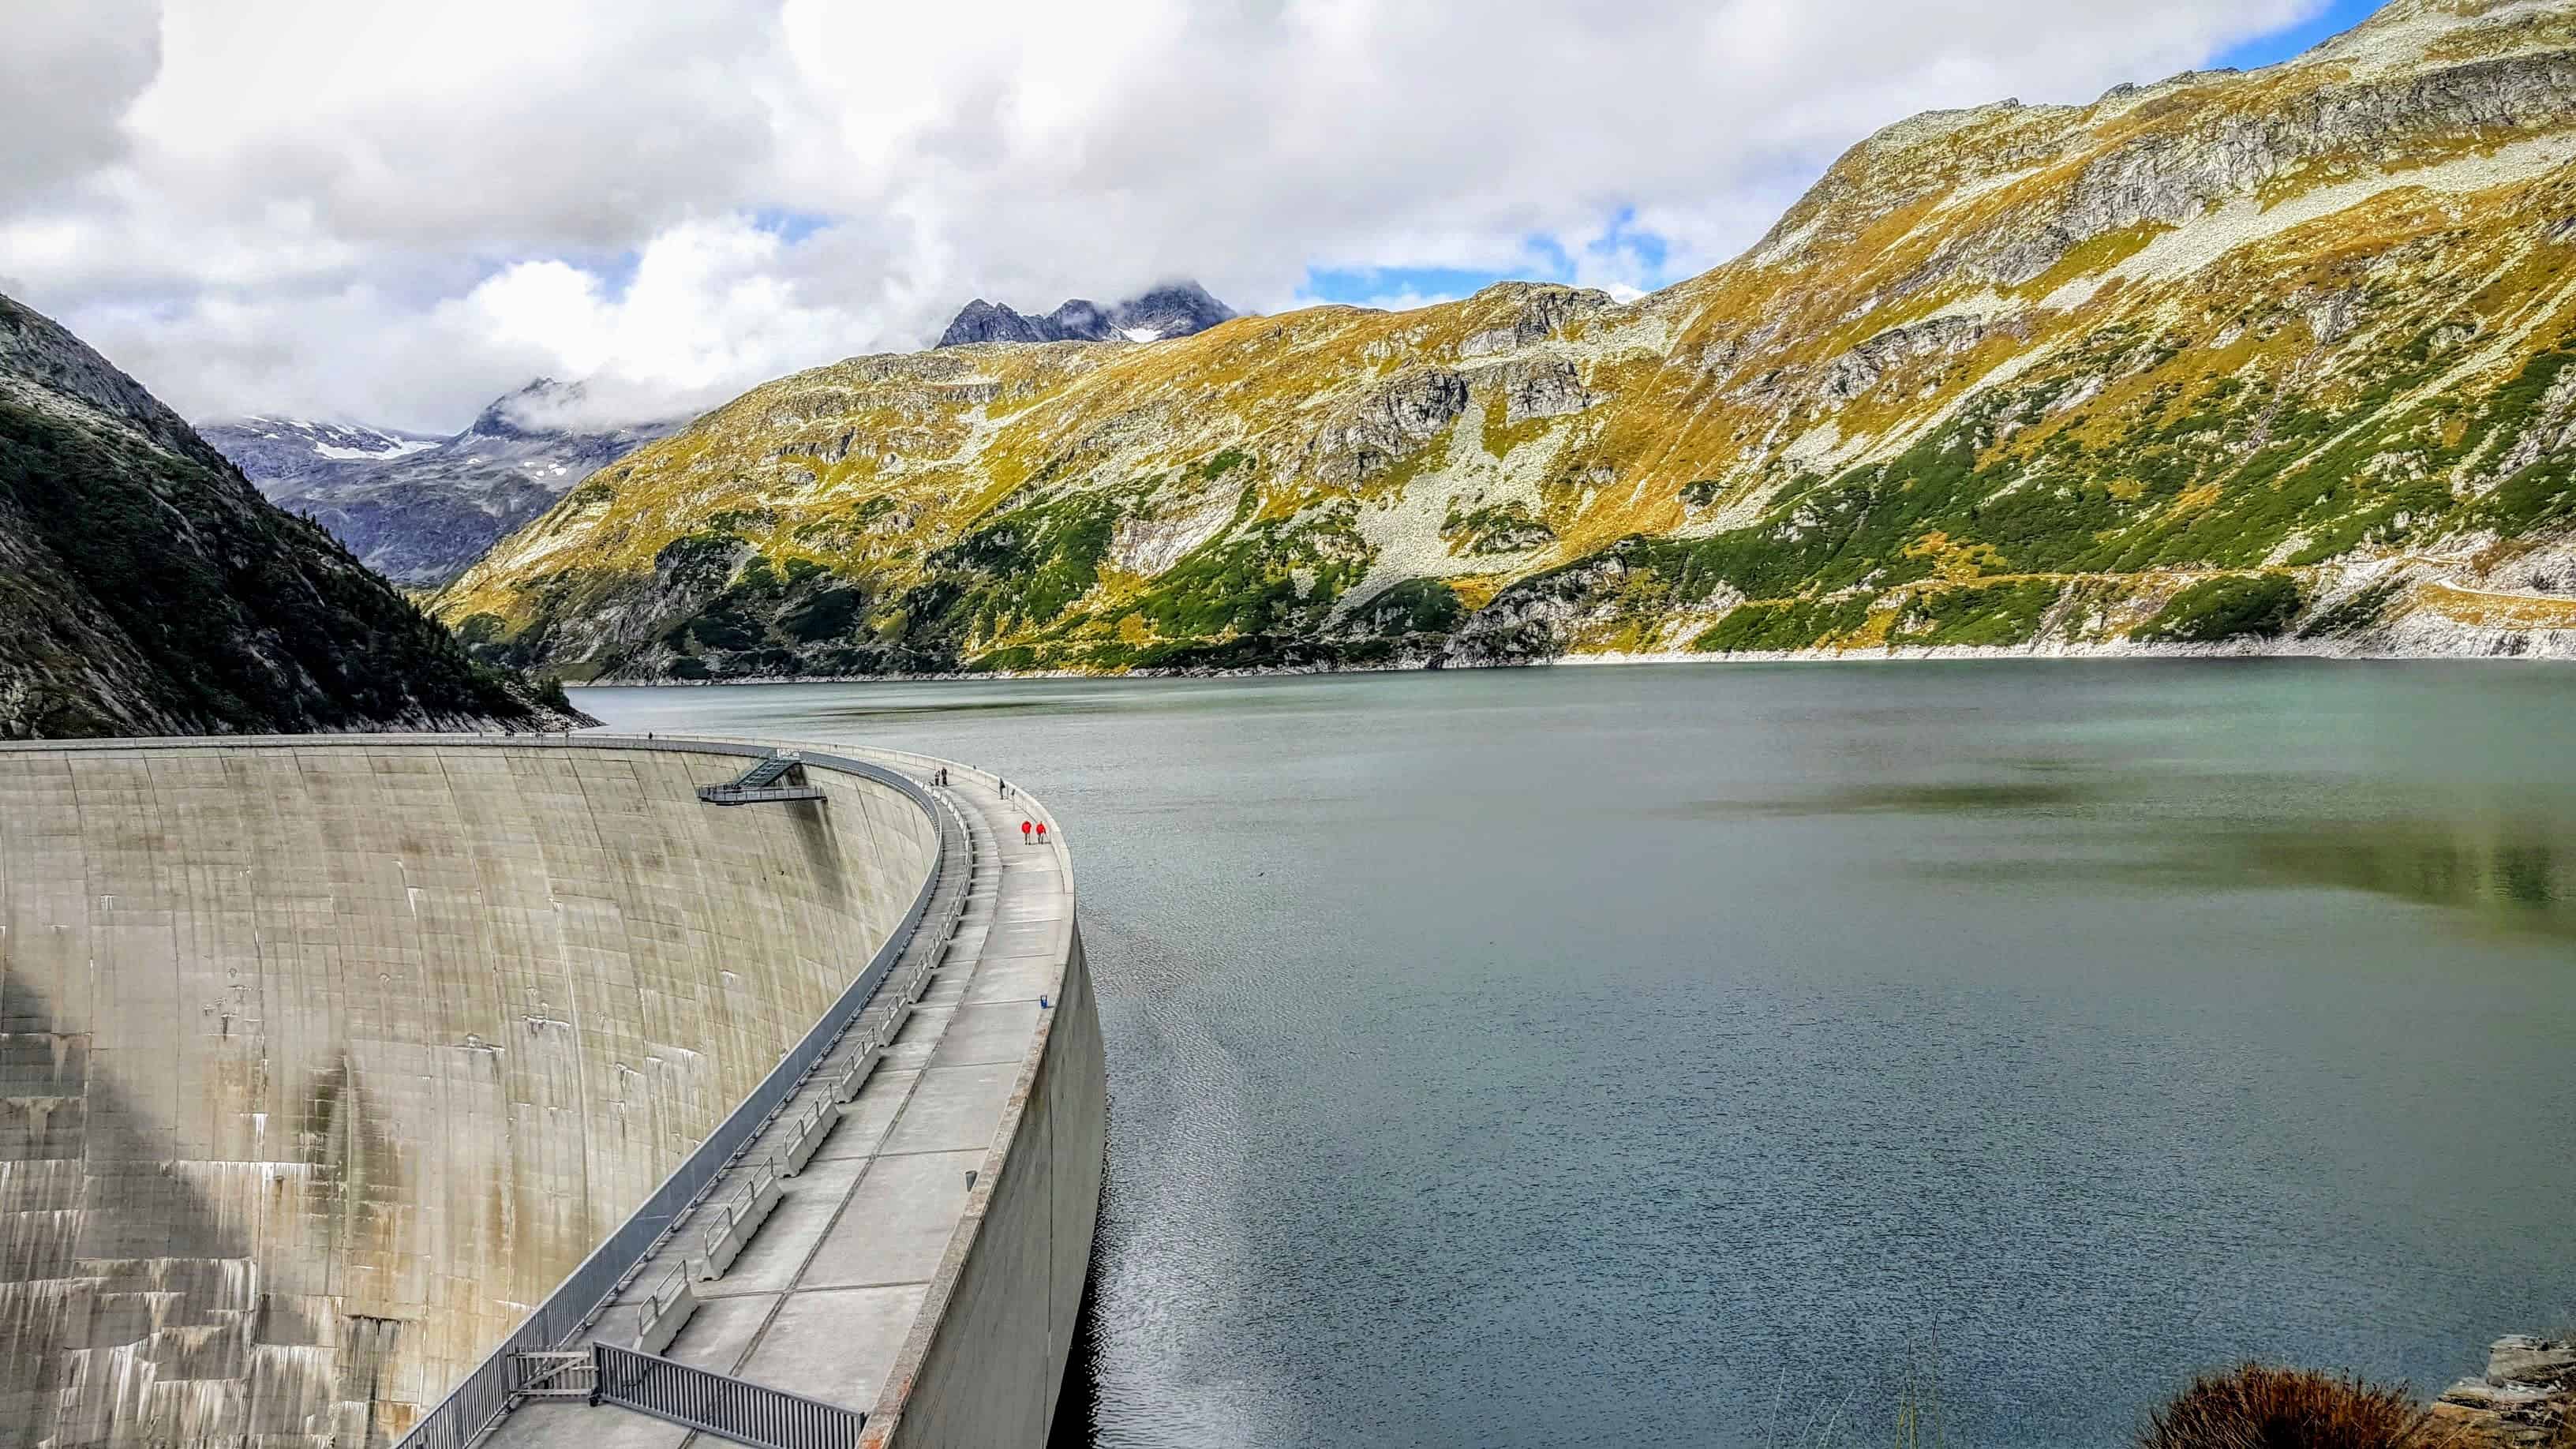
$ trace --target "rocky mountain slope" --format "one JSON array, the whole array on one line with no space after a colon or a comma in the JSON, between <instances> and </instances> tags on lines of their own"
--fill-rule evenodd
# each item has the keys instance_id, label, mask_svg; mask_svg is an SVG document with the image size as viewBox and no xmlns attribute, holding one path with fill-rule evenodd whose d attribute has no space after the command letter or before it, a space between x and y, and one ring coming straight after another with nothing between
<instances>
[{"instance_id":1,"label":"rocky mountain slope","mask_svg":"<svg viewBox=\"0 0 2576 1449\"><path fill-rule=\"evenodd\" d=\"M896 670L1496 663L1585 655L2282 650L2358 653L2576 653L2576 9L2532 0L2394 0L2368 23L2283 66L2121 87L2086 106L1999 106L1913 118L1858 144L1744 257L1629 305L1595 292L1516 284L1400 315L1334 306L1232 323L1154 347L1065 343L855 359L767 384L592 478L439 596L437 608L488 654L637 678Z\"/></svg>"},{"instance_id":2,"label":"rocky mountain slope","mask_svg":"<svg viewBox=\"0 0 2576 1449\"><path fill-rule=\"evenodd\" d=\"M329 730L386 727L535 727L568 719L533 700L524 687L469 659L449 634L368 572L319 529L266 505L233 466L143 388L50 320L0 296L0 737Z\"/></svg>"},{"instance_id":3,"label":"rocky mountain slope","mask_svg":"<svg viewBox=\"0 0 2576 1449\"><path fill-rule=\"evenodd\" d=\"M198 435L236 465L266 497L285 492L308 480L348 470L352 464L382 463L427 450L444 440L436 436L370 426L262 415L197 424Z\"/></svg>"},{"instance_id":4,"label":"rocky mountain slope","mask_svg":"<svg viewBox=\"0 0 2576 1449\"><path fill-rule=\"evenodd\" d=\"M935 345L941 348L989 343L1034 343L1072 341L1152 341L1194 335L1237 315L1192 281L1164 285L1105 309L1083 299L1070 300L1043 316L1028 316L978 297L960 311Z\"/></svg>"},{"instance_id":5,"label":"rocky mountain slope","mask_svg":"<svg viewBox=\"0 0 2576 1449\"><path fill-rule=\"evenodd\" d=\"M405 586L444 584L514 529L538 515L585 475L682 426L679 420L611 428L568 422L583 411L583 385L541 378L491 403L465 431L443 439L385 429L260 418L208 426L201 433L279 506L317 520L370 567Z\"/></svg>"}]
</instances>

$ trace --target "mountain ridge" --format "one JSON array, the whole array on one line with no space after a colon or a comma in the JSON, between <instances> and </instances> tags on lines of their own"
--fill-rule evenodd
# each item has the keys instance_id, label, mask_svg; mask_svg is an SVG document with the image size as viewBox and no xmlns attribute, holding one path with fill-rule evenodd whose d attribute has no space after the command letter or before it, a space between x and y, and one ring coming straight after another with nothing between
<instances>
[{"instance_id":1,"label":"mountain ridge","mask_svg":"<svg viewBox=\"0 0 2576 1449\"><path fill-rule=\"evenodd\" d=\"M1027 344L1072 341L1116 341L1147 342L1193 335L1235 317L1236 313L1192 281L1165 283L1105 309L1085 299L1069 299L1047 314L1031 316L977 297L954 317L933 347L940 348L995 343Z\"/></svg>"},{"instance_id":2,"label":"mountain ridge","mask_svg":"<svg viewBox=\"0 0 2576 1449\"><path fill-rule=\"evenodd\" d=\"M0 738L331 730L378 727L536 728L577 718L535 701L523 686L471 661L451 637L313 526L268 506L234 467L148 391L50 319L0 295Z\"/></svg>"},{"instance_id":3,"label":"mountain ridge","mask_svg":"<svg viewBox=\"0 0 2576 1449\"><path fill-rule=\"evenodd\" d=\"M258 418L209 426L206 438L245 472L269 501L320 523L370 567L408 588L443 584L598 468L683 425L685 418L610 427L579 421L588 394L581 383L540 377L489 403L467 427L444 438L372 426Z\"/></svg>"},{"instance_id":4,"label":"mountain ridge","mask_svg":"<svg viewBox=\"0 0 2576 1449\"><path fill-rule=\"evenodd\" d=\"M268 498L310 478L334 473L344 463L387 461L438 445L445 437L358 423L267 414L201 420L194 425L199 434L244 473Z\"/></svg>"},{"instance_id":5,"label":"mountain ridge","mask_svg":"<svg viewBox=\"0 0 2576 1449\"><path fill-rule=\"evenodd\" d=\"M2197 650L2393 653L2576 652L2576 372L2576 17L2547 4L2395 0L2368 23L2280 66L2116 88L2089 106L1987 106L1899 121L1855 145L1743 256L1630 303L1561 285L1511 284L1403 314L1334 306L1236 322L1149 348L1081 343L860 358L766 384L598 476L443 592L435 605L488 654L635 678L1006 669L1126 670L1532 662L1551 658Z\"/></svg>"}]
</instances>

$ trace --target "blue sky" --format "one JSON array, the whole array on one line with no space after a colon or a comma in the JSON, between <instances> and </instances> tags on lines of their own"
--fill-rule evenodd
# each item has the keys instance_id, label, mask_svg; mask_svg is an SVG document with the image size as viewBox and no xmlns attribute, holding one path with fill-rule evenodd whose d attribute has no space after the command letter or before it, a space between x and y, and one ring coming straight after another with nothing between
<instances>
[{"instance_id":1,"label":"blue sky","mask_svg":"<svg viewBox=\"0 0 2576 1449\"><path fill-rule=\"evenodd\" d=\"M2286 59L2341 31L2351 28L2379 9L2384 0L2332 0L2324 12L2313 20L2237 46L2216 59L2213 65L2251 69Z\"/></svg>"},{"instance_id":2,"label":"blue sky","mask_svg":"<svg viewBox=\"0 0 2576 1449\"><path fill-rule=\"evenodd\" d=\"M1513 270L1487 271L1447 267L1309 268L1301 296L1316 302L1361 303L1463 296L1501 279L1573 282L1576 259L1551 237L1533 235L1525 240L1526 264ZM2315 18L2237 45L2205 62L2211 68L2254 69L2286 59L2358 23L2379 9L2384 0L2331 0ZM1663 273L1664 240L1631 227L1632 215L1622 213L1602 245L1630 248L1649 265L1647 274L1663 284L1681 279Z\"/></svg>"}]
</instances>

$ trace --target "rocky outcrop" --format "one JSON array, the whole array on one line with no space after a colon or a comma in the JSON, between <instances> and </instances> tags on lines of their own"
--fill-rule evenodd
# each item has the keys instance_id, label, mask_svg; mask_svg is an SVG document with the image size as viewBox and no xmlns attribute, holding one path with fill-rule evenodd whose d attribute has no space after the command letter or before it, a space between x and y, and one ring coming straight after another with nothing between
<instances>
[{"instance_id":1,"label":"rocky outcrop","mask_svg":"<svg viewBox=\"0 0 2576 1449\"><path fill-rule=\"evenodd\" d=\"M1486 328L1468 336L1460 346L1460 355L1471 358L1529 348L1562 335L1571 323L1615 309L1616 304L1606 291L1550 285L1503 283L1502 293L1512 300L1512 313L1506 325Z\"/></svg>"},{"instance_id":2,"label":"rocky outcrop","mask_svg":"<svg viewBox=\"0 0 2576 1449\"><path fill-rule=\"evenodd\" d=\"M1187 281L1156 287L1115 307L1110 324L1124 335L1150 333L1154 339L1185 337L1204 331L1238 315L1194 282Z\"/></svg>"},{"instance_id":3,"label":"rocky outcrop","mask_svg":"<svg viewBox=\"0 0 2576 1449\"><path fill-rule=\"evenodd\" d=\"M1599 399L1585 388L1579 366L1570 358L1559 356L1539 356L1493 365L1465 374L1472 387L1490 387L1500 402L1505 423L1511 425L1538 418L1559 417L1583 411Z\"/></svg>"},{"instance_id":4,"label":"rocky outcrop","mask_svg":"<svg viewBox=\"0 0 2576 1449\"><path fill-rule=\"evenodd\" d=\"M1352 487L1386 472L1443 433L1465 411L1470 394L1465 380L1458 372L1428 366L1408 371L1372 388L1343 409L1338 418L1315 437L1306 471L1313 478L1333 486Z\"/></svg>"},{"instance_id":5,"label":"rocky outcrop","mask_svg":"<svg viewBox=\"0 0 2576 1449\"><path fill-rule=\"evenodd\" d=\"M2179 226L2296 174L2311 163L2396 154L2410 148L2552 129L2576 122L2576 55L2547 50L2366 79L2311 91L2255 113L2233 104L2228 72L2190 76L2154 89L2172 121L2140 132L2083 163L2069 185L2017 206L1974 235L1961 237L1897 289L1904 294L1945 280L1970 279L2010 288L2031 281L2085 242L2143 224ZM2030 134L2009 160L2020 163L2052 134L2072 150L2089 119L2082 108L2027 108L2019 123ZM2344 40L2349 51L2369 56L2374 33L2392 35L2422 18L2431 0L2399 0ZM1917 132L1901 127L1861 144L1903 154L1916 148ZM2144 97L2106 96L2120 114Z\"/></svg>"},{"instance_id":6,"label":"rocky outcrop","mask_svg":"<svg viewBox=\"0 0 2576 1449\"><path fill-rule=\"evenodd\" d=\"M1052 317L1029 318L1008 307L977 298L964 306L943 332L935 346L948 347L994 343L1019 344L1066 340Z\"/></svg>"},{"instance_id":7,"label":"rocky outcrop","mask_svg":"<svg viewBox=\"0 0 2576 1449\"><path fill-rule=\"evenodd\" d=\"M1628 555L1619 549L1526 579L1466 620L1441 652L1444 665L1469 667L1533 663L1563 656L1586 627L1599 621L1606 604L1634 574Z\"/></svg>"},{"instance_id":8,"label":"rocky outcrop","mask_svg":"<svg viewBox=\"0 0 2576 1449\"><path fill-rule=\"evenodd\" d=\"M1891 371L1914 359L1957 354L1974 346L1985 335L1985 326L1970 318L1946 317L1891 329L1869 338L1827 365L1817 386L1818 396L1831 403L1847 402L1871 390Z\"/></svg>"},{"instance_id":9,"label":"rocky outcrop","mask_svg":"<svg viewBox=\"0 0 2576 1449\"><path fill-rule=\"evenodd\" d=\"M454 640L317 528L267 505L235 469L144 389L54 323L0 296L0 738L138 734L341 730L394 727L533 728L574 718L536 703L524 685L473 663Z\"/></svg>"},{"instance_id":10,"label":"rocky outcrop","mask_svg":"<svg viewBox=\"0 0 2576 1449\"><path fill-rule=\"evenodd\" d=\"M2432 1409L2437 1438L2456 1449L2556 1449L2576 1434L2576 1343L2525 1336L2508 1336L2494 1342L2484 1376L2461 1380L2443 1393Z\"/></svg>"},{"instance_id":11,"label":"rocky outcrop","mask_svg":"<svg viewBox=\"0 0 2576 1449\"><path fill-rule=\"evenodd\" d=\"M978 298L963 307L934 345L941 348L992 343L1016 344L1073 341L1153 341L1197 334L1238 315L1194 282L1177 282L1157 287L1105 309L1085 299L1070 299L1048 314L1033 316Z\"/></svg>"}]
</instances>

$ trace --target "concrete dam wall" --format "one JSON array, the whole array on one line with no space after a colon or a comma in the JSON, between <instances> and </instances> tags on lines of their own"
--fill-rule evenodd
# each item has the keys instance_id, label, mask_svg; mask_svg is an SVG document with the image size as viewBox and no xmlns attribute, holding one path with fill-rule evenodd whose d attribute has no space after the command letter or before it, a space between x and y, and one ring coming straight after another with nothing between
<instances>
[{"instance_id":1,"label":"concrete dam wall","mask_svg":"<svg viewBox=\"0 0 2576 1449\"><path fill-rule=\"evenodd\" d=\"M916 898L940 846L934 821L904 792L853 773L812 771L827 801L728 809L701 804L693 790L740 773L739 755L572 744L350 739L0 748L0 1449L180 1444L357 1449L397 1439L643 1200L849 985Z\"/></svg>"}]
</instances>

